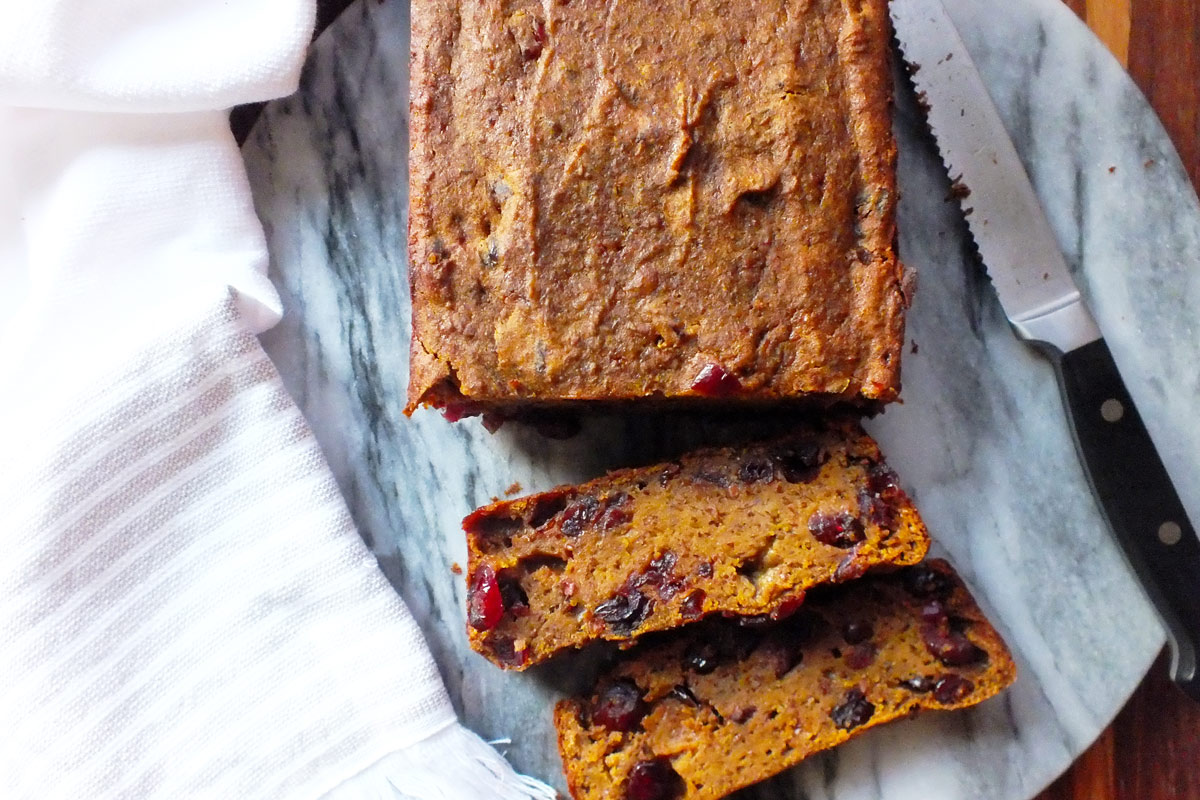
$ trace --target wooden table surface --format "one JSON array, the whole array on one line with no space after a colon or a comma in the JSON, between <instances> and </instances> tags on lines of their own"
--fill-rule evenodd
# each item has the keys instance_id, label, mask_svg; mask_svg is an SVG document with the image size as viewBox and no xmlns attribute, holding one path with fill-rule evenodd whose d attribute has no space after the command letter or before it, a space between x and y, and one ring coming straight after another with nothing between
<instances>
[{"instance_id":1,"label":"wooden table surface","mask_svg":"<svg viewBox=\"0 0 1200 800\"><path fill-rule=\"evenodd\" d=\"M1070 770L1036 800L1200 800L1200 707L1167 681L1165 652L1116 720ZM1200 188L1200 0L1064 0L1080 15L1127 68L1163 121L1196 187Z\"/></svg>"}]
</instances>

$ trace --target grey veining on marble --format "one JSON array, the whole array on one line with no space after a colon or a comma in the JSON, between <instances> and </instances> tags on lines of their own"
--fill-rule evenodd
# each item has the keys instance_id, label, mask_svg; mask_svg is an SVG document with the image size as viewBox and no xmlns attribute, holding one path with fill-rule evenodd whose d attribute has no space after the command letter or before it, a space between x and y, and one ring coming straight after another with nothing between
<instances>
[{"instance_id":1,"label":"grey veining on marble","mask_svg":"<svg viewBox=\"0 0 1200 800\"><path fill-rule=\"evenodd\" d=\"M409 317L405 271L408 38L407 4L392 0L355 4L314 46L298 95L270 104L244 150L286 308L285 320L263 340L316 432L358 524L424 631L458 709L468 725L487 738L511 737L504 749L518 769L563 786L548 706L587 666L576 661L516 675L501 673L467 650L463 629L463 582L449 568L466 560L459 519L516 481L529 491L593 476L608 466L641 461L727 430L713 420L591 419L576 439L552 442L512 425L491 436L474 420L451 425L429 411L403 418ZM751 799L1023 800L1032 796L1089 744L1122 705L1161 646L1163 634L1106 532L1075 456L1050 366L1012 336L968 241L939 164L906 88L898 96L901 255L921 276L908 330L920 351L906 354L904 401L869 423L925 516L943 552L962 570L1016 652L1022 676L1009 693L965 714L932 714L876 731L742 795ZM1200 207L1166 135L1129 79L1058 0L948 1L1033 178L1069 262L1093 308L1194 520L1200 517L1200 332Z\"/></svg>"}]
</instances>

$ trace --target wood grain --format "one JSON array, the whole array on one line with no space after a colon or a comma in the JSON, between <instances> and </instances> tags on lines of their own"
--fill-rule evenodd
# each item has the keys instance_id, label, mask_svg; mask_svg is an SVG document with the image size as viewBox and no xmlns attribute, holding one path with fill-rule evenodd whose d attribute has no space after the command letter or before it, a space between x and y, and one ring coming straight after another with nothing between
<instances>
[{"instance_id":1,"label":"wood grain","mask_svg":"<svg viewBox=\"0 0 1200 800\"><path fill-rule=\"evenodd\" d=\"M1080 759L1037 800L1200 800L1200 705L1189 700L1166 678L1167 660L1164 652L1114 723ZM1127 68L1164 123L1195 186L1200 187L1200 0L1064 0L1092 29Z\"/></svg>"},{"instance_id":2,"label":"wood grain","mask_svg":"<svg viewBox=\"0 0 1200 800\"><path fill-rule=\"evenodd\" d=\"M1131 9L1131 0L1086 0L1084 18L1089 26L1114 55L1122 65L1128 66L1132 16Z\"/></svg>"},{"instance_id":3,"label":"wood grain","mask_svg":"<svg viewBox=\"0 0 1200 800\"><path fill-rule=\"evenodd\" d=\"M1129 69L1134 79L1157 111L1181 156L1194 185L1200 185L1200 0L1132 0Z\"/></svg>"}]
</instances>

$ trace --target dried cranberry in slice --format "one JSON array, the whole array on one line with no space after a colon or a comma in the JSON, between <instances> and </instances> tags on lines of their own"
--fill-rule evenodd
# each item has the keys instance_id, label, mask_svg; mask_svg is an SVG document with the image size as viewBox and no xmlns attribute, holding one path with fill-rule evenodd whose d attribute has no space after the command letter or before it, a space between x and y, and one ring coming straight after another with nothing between
<instances>
[{"instance_id":1,"label":"dried cranberry in slice","mask_svg":"<svg viewBox=\"0 0 1200 800\"><path fill-rule=\"evenodd\" d=\"M487 411L482 414L481 421L482 426L490 433L494 434L501 428L508 419L506 415L493 411Z\"/></svg>"},{"instance_id":2,"label":"dried cranberry in slice","mask_svg":"<svg viewBox=\"0 0 1200 800\"><path fill-rule=\"evenodd\" d=\"M784 631L773 631L762 643L758 651L765 663L769 665L776 679L781 678L802 662L803 658L802 642L790 637Z\"/></svg>"},{"instance_id":3,"label":"dried cranberry in slice","mask_svg":"<svg viewBox=\"0 0 1200 800\"><path fill-rule=\"evenodd\" d=\"M868 642L852 645L846 652L844 656L844 663L852 669L861 670L871 665L875 660L877 653L877 648L872 644Z\"/></svg>"},{"instance_id":4,"label":"dried cranberry in slice","mask_svg":"<svg viewBox=\"0 0 1200 800\"><path fill-rule=\"evenodd\" d=\"M535 529L542 527L565 509L567 502L566 498L560 495L544 496L536 500L529 517L529 526Z\"/></svg>"},{"instance_id":5,"label":"dried cranberry in slice","mask_svg":"<svg viewBox=\"0 0 1200 800\"><path fill-rule=\"evenodd\" d=\"M600 516L600 528L606 532L616 527L629 523L633 517L633 513L629 507L630 497L626 492L618 492L606 498L603 502L603 511Z\"/></svg>"},{"instance_id":6,"label":"dried cranberry in slice","mask_svg":"<svg viewBox=\"0 0 1200 800\"><path fill-rule=\"evenodd\" d=\"M899 487L897 475L885 464L875 464L868 468L865 487L859 491L859 502L860 512L873 523L889 530L895 526L898 507L901 502L903 494Z\"/></svg>"},{"instance_id":7,"label":"dried cranberry in slice","mask_svg":"<svg viewBox=\"0 0 1200 800\"><path fill-rule=\"evenodd\" d=\"M867 485L871 492L878 496L882 496L899 489L898 476L890 467L882 463L876 463L867 469Z\"/></svg>"},{"instance_id":8,"label":"dried cranberry in slice","mask_svg":"<svg viewBox=\"0 0 1200 800\"><path fill-rule=\"evenodd\" d=\"M640 761L631 769L625 791L625 800L675 800L683 796L685 787L682 779L665 756L652 759Z\"/></svg>"},{"instance_id":9,"label":"dried cranberry in slice","mask_svg":"<svg viewBox=\"0 0 1200 800\"><path fill-rule=\"evenodd\" d=\"M693 380L691 388L699 394L709 396L726 396L738 392L741 388L740 381L719 364L709 363L703 367Z\"/></svg>"},{"instance_id":10,"label":"dried cranberry in slice","mask_svg":"<svg viewBox=\"0 0 1200 800\"><path fill-rule=\"evenodd\" d=\"M499 663L505 667L516 668L524 666L529 661L529 653L528 648L523 646L518 649L516 641L506 636L495 636L490 640L489 644Z\"/></svg>"},{"instance_id":11,"label":"dried cranberry in slice","mask_svg":"<svg viewBox=\"0 0 1200 800\"><path fill-rule=\"evenodd\" d=\"M875 706L866 699L862 691L858 689L849 690L841 703L833 708L830 715L838 729L851 730L868 722L875 712Z\"/></svg>"},{"instance_id":12,"label":"dried cranberry in slice","mask_svg":"<svg viewBox=\"0 0 1200 800\"><path fill-rule=\"evenodd\" d=\"M672 573L678 559L677 555L671 551L666 551L651 561L649 565L639 578L638 583L657 586L662 584Z\"/></svg>"},{"instance_id":13,"label":"dried cranberry in slice","mask_svg":"<svg viewBox=\"0 0 1200 800\"><path fill-rule=\"evenodd\" d=\"M693 473L692 478L694 482L705 483L717 486L720 488L728 488L732 486L732 481L728 475L718 469L710 468L699 468Z\"/></svg>"},{"instance_id":14,"label":"dried cranberry in slice","mask_svg":"<svg viewBox=\"0 0 1200 800\"><path fill-rule=\"evenodd\" d=\"M855 580L861 577L866 573L868 563L852 554L844 557L839 563L832 578L835 583Z\"/></svg>"},{"instance_id":15,"label":"dried cranberry in slice","mask_svg":"<svg viewBox=\"0 0 1200 800\"><path fill-rule=\"evenodd\" d=\"M691 643L686 649L684 655L684 667L702 675L712 673L719 665L720 653L716 644L710 640L702 640Z\"/></svg>"},{"instance_id":16,"label":"dried cranberry in slice","mask_svg":"<svg viewBox=\"0 0 1200 800\"><path fill-rule=\"evenodd\" d=\"M681 465L672 463L665 466L658 477L659 486L666 487L672 478L681 472Z\"/></svg>"},{"instance_id":17,"label":"dried cranberry in slice","mask_svg":"<svg viewBox=\"0 0 1200 800\"><path fill-rule=\"evenodd\" d=\"M604 621L613 632L619 635L629 635L643 623L653 609L654 601L636 588L624 587L615 595L597 606L594 612L596 616Z\"/></svg>"},{"instance_id":18,"label":"dried cranberry in slice","mask_svg":"<svg viewBox=\"0 0 1200 800\"><path fill-rule=\"evenodd\" d=\"M601 504L598 499L590 495L584 495L577 498L565 507L560 528L563 534L572 537L576 537L580 535L595 521L601 510Z\"/></svg>"},{"instance_id":19,"label":"dried cranberry in slice","mask_svg":"<svg viewBox=\"0 0 1200 800\"><path fill-rule=\"evenodd\" d=\"M528 596L517 577L502 574L498 578L499 589L503 610L516 616L523 616L529 613Z\"/></svg>"},{"instance_id":20,"label":"dried cranberry in slice","mask_svg":"<svg viewBox=\"0 0 1200 800\"><path fill-rule=\"evenodd\" d=\"M744 461L738 471L738 477L741 482L748 484L774 481L775 476L775 467L771 460L762 456L751 456Z\"/></svg>"},{"instance_id":21,"label":"dried cranberry in slice","mask_svg":"<svg viewBox=\"0 0 1200 800\"><path fill-rule=\"evenodd\" d=\"M858 644L869 640L874 634L873 628L869 622L849 621L843 627L842 633L845 641L849 644Z\"/></svg>"},{"instance_id":22,"label":"dried cranberry in slice","mask_svg":"<svg viewBox=\"0 0 1200 800\"><path fill-rule=\"evenodd\" d=\"M936 701L943 704L952 704L960 701L967 697L974 689L973 682L953 673L940 676L933 688L933 696Z\"/></svg>"},{"instance_id":23,"label":"dried cranberry in slice","mask_svg":"<svg viewBox=\"0 0 1200 800\"><path fill-rule=\"evenodd\" d=\"M947 666L964 666L978 663L987 660L987 653L972 642L963 633L951 629L948 619L944 618L940 623L923 622L920 627L921 638L928 651Z\"/></svg>"},{"instance_id":24,"label":"dried cranberry in slice","mask_svg":"<svg viewBox=\"0 0 1200 800\"><path fill-rule=\"evenodd\" d=\"M613 731L629 732L638 726L646 713L646 707L640 689L632 680L618 680L605 688L599 695L592 709L591 721Z\"/></svg>"},{"instance_id":25,"label":"dried cranberry in slice","mask_svg":"<svg viewBox=\"0 0 1200 800\"><path fill-rule=\"evenodd\" d=\"M941 601L936 599L924 604L920 610L920 615L923 621L939 624L943 622L948 622L948 615L945 607Z\"/></svg>"},{"instance_id":26,"label":"dried cranberry in slice","mask_svg":"<svg viewBox=\"0 0 1200 800\"><path fill-rule=\"evenodd\" d=\"M954 587L953 581L946 575L933 569L926 565L915 565L902 571L902 580L906 589L911 595L922 598L930 597L945 598L950 594Z\"/></svg>"},{"instance_id":27,"label":"dried cranberry in slice","mask_svg":"<svg viewBox=\"0 0 1200 800\"><path fill-rule=\"evenodd\" d=\"M776 449L772 456L779 467L784 479L791 483L807 483L816 478L820 471L820 467L829 456L816 441L802 440L789 443Z\"/></svg>"},{"instance_id":28,"label":"dried cranberry in slice","mask_svg":"<svg viewBox=\"0 0 1200 800\"><path fill-rule=\"evenodd\" d=\"M817 512L812 515L808 522L809 531L820 542L827 545L842 548L848 548L864 540L865 536L862 524L856 517L848 512L839 512L833 515Z\"/></svg>"},{"instance_id":29,"label":"dried cranberry in slice","mask_svg":"<svg viewBox=\"0 0 1200 800\"><path fill-rule=\"evenodd\" d=\"M706 592L702 589L696 589L687 595L683 600L680 607L680 613L683 618L687 620L692 620L697 619L703 614L703 605L706 598Z\"/></svg>"},{"instance_id":30,"label":"dried cranberry in slice","mask_svg":"<svg viewBox=\"0 0 1200 800\"><path fill-rule=\"evenodd\" d=\"M932 691L935 687L935 683L934 679L926 676L916 676L900 681L899 685L915 693L923 694Z\"/></svg>"},{"instance_id":31,"label":"dried cranberry in slice","mask_svg":"<svg viewBox=\"0 0 1200 800\"><path fill-rule=\"evenodd\" d=\"M489 564L483 564L477 569L472 577L468 591L468 606L467 613L469 625L477 630L486 631L494 629L499 623L503 615L504 607L499 585L493 569Z\"/></svg>"},{"instance_id":32,"label":"dried cranberry in slice","mask_svg":"<svg viewBox=\"0 0 1200 800\"><path fill-rule=\"evenodd\" d=\"M449 422L454 423L466 418L479 415L483 413L483 409L477 404L469 400L464 399L460 401L451 401L442 406L440 410L444 418Z\"/></svg>"},{"instance_id":33,"label":"dried cranberry in slice","mask_svg":"<svg viewBox=\"0 0 1200 800\"><path fill-rule=\"evenodd\" d=\"M702 561L697 567L696 571L699 576L704 577L711 577L713 574L713 567L710 561Z\"/></svg>"}]
</instances>

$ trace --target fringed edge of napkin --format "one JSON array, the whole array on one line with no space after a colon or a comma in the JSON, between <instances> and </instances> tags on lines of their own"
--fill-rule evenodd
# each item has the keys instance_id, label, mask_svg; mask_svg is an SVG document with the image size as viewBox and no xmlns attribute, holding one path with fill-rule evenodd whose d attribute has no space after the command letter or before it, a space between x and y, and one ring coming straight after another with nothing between
<instances>
[{"instance_id":1,"label":"fringed edge of napkin","mask_svg":"<svg viewBox=\"0 0 1200 800\"><path fill-rule=\"evenodd\" d=\"M533 778L517 773L495 749L477 735L456 722L428 737L387 755L362 772L338 786L326 795L326 800L484 800L554 800L560 796L554 789Z\"/></svg>"}]
</instances>

